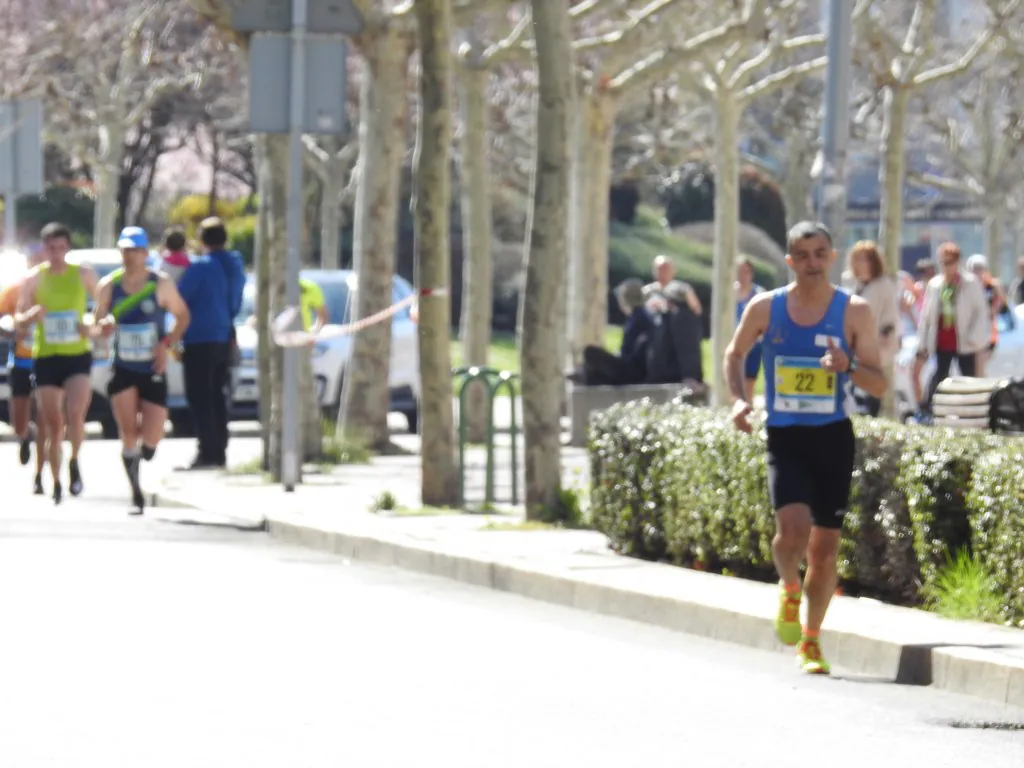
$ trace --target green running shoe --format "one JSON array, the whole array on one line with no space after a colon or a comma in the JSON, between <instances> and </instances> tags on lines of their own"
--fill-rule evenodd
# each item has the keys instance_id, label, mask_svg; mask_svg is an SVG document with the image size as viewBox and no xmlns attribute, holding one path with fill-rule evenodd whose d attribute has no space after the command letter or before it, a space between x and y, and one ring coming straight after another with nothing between
<instances>
[{"instance_id":1,"label":"green running shoe","mask_svg":"<svg viewBox=\"0 0 1024 768\"><path fill-rule=\"evenodd\" d=\"M801 593L792 594L786 591L784 586L780 585L779 609L775 624L776 633L782 643L789 646L795 645L800 641L802 634L800 619Z\"/></svg>"},{"instance_id":2,"label":"green running shoe","mask_svg":"<svg viewBox=\"0 0 1024 768\"><path fill-rule=\"evenodd\" d=\"M801 668L806 674L826 675L830 675L830 666L827 661L823 658L818 638L812 638L802 637L799 644L797 658Z\"/></svg>"}]
</instances>

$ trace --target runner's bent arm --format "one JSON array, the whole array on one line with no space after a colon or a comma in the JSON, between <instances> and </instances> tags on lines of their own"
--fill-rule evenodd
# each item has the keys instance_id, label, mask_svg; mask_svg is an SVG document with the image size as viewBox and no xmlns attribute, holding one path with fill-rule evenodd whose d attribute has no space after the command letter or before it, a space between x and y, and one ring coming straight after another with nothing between
<instances>
[{"instance_id":1,"label":"runner's bent arm","mask_svg":"<svg viewBox=\"0 0 1024 768\"><path fill-rule=\"evenodd\" d=\"M740 320L733 337L725 352L724 369L726 380L734 400L745 401L745 375L744 366L746 357L756 342L765 332L770 316L772 295L768 293L761 293L752 298L746 308Z\"/></svg>"},{"instance_id":2,"label":"runner's bent arm","mask_svg":"<svg viewBox=\"0 0 1024 768\"><path fill-rule=\"evenodd\" d=\"M99 280L98 275L92 267L86 264L82 264L79 273L83 284L89 296L95 299L98 288Z\"/></svg>"},{"instance_id":3,"label":"runner's bent arm","mask_svg":"<svg viewBox=\"0 0 1024 768\"><path fill-rule=\"evenodd\" d=\"M851 373L850 379L855 386L878 398L883 398L887 389L888 383L882 368L877 326L869 304L861 298L855 296L850 299L847 318L852 338L852 351L857 363L856 370Z\"/></svg>"},{"instance_id":4,"label":"runner's bent arm","mask_svg":"<svg viewBox=\"0 0 1024 768\"><path fill-rule=\"evenodd\" d=\"M44 308L36 304L36 289L38 281L39 268L35 268L28 274L19 296L15 316L16 329L22 331L38 319L45 312Z\"/></svg>"},{"instance_id":5,"label":"runner's bent arm","mask_svg":"<svg viewBox=\"0 0 1024 768\"><path fill-rule=\"evenodd\" d=\"M112 293L112 281L105 277L94 289L95 305L93 315L93 323L88 330L88 337L97 338L103 335L105 327L112 326L117 319L110 315L110 305Z\"/></svg>"},{"instance_id":6,"label":"runner's bent arm","mask_svg":"<svg viewBox=\"0 0 1024 768\"><path fill-rule=\"evenodd\" d=\"M702 314L702 306L698 296L692 287L693 286L688 286L686 297L686 301L690 308L695 314L700 315Z\"/></svg>"},{"instance_id":7,"label":"runner's bent arm","mask_svg":"<svg viewBox=\"0 0 1024 768\"><path fill-rule=\"evenodd\" d=\"M190 312L185 302L181 296L173 279L166 275L161 274L157 284L157 301L160 306L172 314L175 321L173 330L164 338L164 344L168 346L174 346L180 342L190 322Z\"/></svg>"}]
</instances>

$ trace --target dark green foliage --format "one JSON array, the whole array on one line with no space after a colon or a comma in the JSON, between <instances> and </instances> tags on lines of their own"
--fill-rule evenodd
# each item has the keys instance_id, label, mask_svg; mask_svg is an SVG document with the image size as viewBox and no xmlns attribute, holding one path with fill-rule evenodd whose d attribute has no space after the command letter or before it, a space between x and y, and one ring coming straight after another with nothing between
<instances>
[{"instance_id":1,"label":"dark green foliage","mask_svg":"<svg viewBox=\"0 0 1024 768\"><path fill-rule=\"evenodd\" d=\"M629 225L634 224L641 199L639 188L636 182L631 180L624 180L611 186L609 196L609 204L610 220Z\"/></svg>"},{"instance_id":2,"label":"dark green foliage","mask_svg":"<svg viewBox=\"0 0 1024 768\"><path fill-rule=\"evenodd\" d=\"M665 213L669 226L675 227L690 223L714 221L715 172L711 165L701 160L695 160L687 163L673 173L664 183L660 191L661 198L666 207ZM786 245L786 212L781 192L775 182L754 166L742 166L740 174L740 220L762 230L783 249Z\"/></svg>"},{"instance_id":3,"label":"dark green foliage","mask_svg":"<svg viewBox=\"0 0 1024 768\"><path fill-rule=\"evenodd\" d=\"M82 236L76 240L84 240L86 245L91 244L95 203L89 192L69 186L51 186L46 189L44 195L26 195L18 198L17 205L18 228L29 239L34 239L45 224L55 221L63 223L70 228L74 235ZM81 243L76 243L76 247L81 247Z\"/></svg>"},{"instance_id":4,"label":"dark green foliage","mask_svg":"<svg viewBox=\"0 0 1024 768\"><path fill-rule=\"evenodd\" d=\"M1024 621L1024 441L978 432L958 432L859 418L855 420L857 447L850 508L846 515L839 567L846 591L902 604L920 604L924 587L937 579L950 554L967 547L1006 593L1005 620ZM609 536L613 548L625 554L767 580L775 579L770 547L775 527L767 492L763 428L745 436L734 429L727 412L677 403L661 406L640 402L619 405L593 417L590 430L591 513L594 526Z\"/></svg>"}]
</instances>

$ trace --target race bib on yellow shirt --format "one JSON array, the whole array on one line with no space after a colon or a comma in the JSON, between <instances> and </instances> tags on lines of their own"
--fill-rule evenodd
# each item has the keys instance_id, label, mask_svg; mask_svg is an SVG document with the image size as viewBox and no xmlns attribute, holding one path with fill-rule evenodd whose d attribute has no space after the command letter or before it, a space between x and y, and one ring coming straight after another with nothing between
<instances>
[{"instance_id":1,"label":"race bib on yellow shirt","mask_svg":"<svg viewBox=\"0 0 1024 768\"><path fill-rule=\"evenodd\" d=\"M47 344L60 345L76 343L82 339L78 325L79 319L77 313L73 311L47 313L43 319L44 338Z\"/></svg>"},{"instance_id":2,"label":"race bib on yellow shirt","mask_svg":"<svg viewBox=\"0 0 1024 768\"><path fill-rule=\"evenodd\" d=\"M798 413L830 414L836 412L836 402L837 374L822 369L818 358L802 357L777 356L774 363L775 391L774 409L779 412Z\"/></svg>"}]
</instances>

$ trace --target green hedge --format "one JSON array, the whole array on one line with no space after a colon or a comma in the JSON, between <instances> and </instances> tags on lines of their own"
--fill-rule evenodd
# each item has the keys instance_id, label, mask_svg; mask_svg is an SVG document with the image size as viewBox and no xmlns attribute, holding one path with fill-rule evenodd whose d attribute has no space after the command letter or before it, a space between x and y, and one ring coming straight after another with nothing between
<instances>
[{"instance_id":1,"label":"green hedge","mask_svg":"<svg viewBox=\"0 0 1024 768\"><path fill-rule=\"evenodd\" d=\"M967 546L989 568L1006 596L1004 619L1024 627L1024 441L980 432L960 432L856 418L857 447L853 489L838 566L846 591L901 604L919 605L923 586L934 579L949 554ZM734 430L727 412L677 403L659 406L642 401L615 406L591 418L589 445L592 515L595 526L609 537L612 547L623 554L766 580L775 579L771 551L774 523L767 492L763 429L750 436Z\"/></svg>"}]
</instances>

